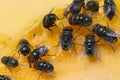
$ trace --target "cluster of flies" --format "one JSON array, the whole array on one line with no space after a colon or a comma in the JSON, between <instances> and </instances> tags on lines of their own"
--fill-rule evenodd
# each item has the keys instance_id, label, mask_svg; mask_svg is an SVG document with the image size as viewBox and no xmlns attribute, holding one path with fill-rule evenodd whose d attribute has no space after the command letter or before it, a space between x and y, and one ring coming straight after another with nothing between
<instances>
[{"instance_id":1,"label":"cluster of flies","mask_svg":"<svg viewBox=\"0 0 120 80\"><path fill-rule=\"evenodd\" d=\"M86 3L85 0L73 0L73 2L65 8L64 12L63 14L65 18L67 18L70 25L76 25L79 27L83 26L84 27L88 27L92 25L92 17L86 13L89 13L87 12L95 13L93 12L98 13L100 7L99 6L99 2L96 0L88 0ZM117 42L118 40L119 34L118 34L110 28L108 27L110 26L105 26L100 24L96 24L92 26L92 29L91 34L86 35L84 44L82 45L84 49L85 52L81 54L81 58L82 57L86 54L89 56L96 56L100 61L99 55L97 52L96 45L97 47L97 42L102 39L104 41L109 45L111 46L114 51L112 44ZM17 52L18 50L19 56L21 54L25 56L27 56L28 61L30 65L30 69L31 67L32 62L33 64L35 69L38 70L39 70L45 73L49 73L53 72L54 68L54 67L51 63L47 61L42 59L42 57L46 55L48 53L49 49L48 47L44 46L40 46L34 49L33 51L31 50L32 46L29 42L29 41L25 39L21 39L17 47ZM64 51L65 50L70 50L75 44L74 40L75 38L72 27L68 26L67 26L63 28L61 35L59 39L60 39L58 43ZM114 1L112 0L104 0L103 11L104 11L104 15L110 20L114 19L113 18L116 14L116 6ZM51 29L53 26L58 27L55 22L58 20L60 20L60 18L58 18L56 14L52 13L53 9L52 9L49 14L45 15L43 19L43 26L44 28L50 30L48 31L52 31L52 29ZM10 71L11 71L11 68L14 68L18 66L19 64L18 60L16 59L12 56L3 56L1 60L2 63L7 66ZM4 75L0 75L0 80L11 80L8 76ZM99 40L95 40L95 35L96 35L101 38ZM83 13L80 12L83 11ZM71 16L68 16L69 15Z\"/></svg>"}]
</instances>

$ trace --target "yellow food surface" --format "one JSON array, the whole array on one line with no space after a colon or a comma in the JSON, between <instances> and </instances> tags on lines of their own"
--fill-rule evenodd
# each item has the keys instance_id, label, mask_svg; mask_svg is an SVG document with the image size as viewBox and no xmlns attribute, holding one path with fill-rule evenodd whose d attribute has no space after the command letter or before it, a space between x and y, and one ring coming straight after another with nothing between
<instances>
[{"instance_id":1,"label":"yellow food surface","mask_svg":"<svg viewBox=\"0 0 120 80\"><path fill-rule=\"evenodd\" d=\"M83 51L83 47L81 46L77 46L78 53L77 55L66 51L64 51L59 48L59 51L56 51L54 47L51 47L50 52L47 54L54 54L57 52L58 56L48 56L44 57L44 59L49 61L50 62L54 65L54 72L50 74L43 73L44 74L40 75L41 74L41 72L36 70L33 68L29 68L29 65L27 59L27 55L25 58L22 54L18 60L20 65L16 68L15 69L11 69L12 71L12 77L10 72L7 67L0 62L0 74L8 75L9 76L14 80L37 80L39 75L41 76L40 77L39 80L120 80L120 56L119 51L120 49L119 44L119 40L115 45L114 43L115 51L114 53L111 48L105 42L101 40L101 41L98 43L103 45L99 46L98 47L98 52L100 55L100 59L103 61L100 61L94 57L89 58L86 54L82 59L80 59L80 55ZM29 40L29 41L33 46L37 46L43 41L45 41L45 45L50 46L54 46L58 44L60 33L54 27L53 30L53 35L52 37L51 32L43 28L42 24L42 20L45 15L49 13L52 8L54 8L53 14L54 12L58 17L62 17L63 12L64 8L72 2L72 0L20 0L0 0L0 60L2 56L11 56L15 54L16 52L16 47L19 42L19 40L24 38ZM99 16L96 16L92 15L93 19L93 24L98 23L105 25L109 24L109 27L115 30L120 31L120 14L119 16L120 8L120 0L114 0L116 4L117 10L117 16L114 17L112 21L110 21L106 18L103 18L103 7L100 7L100 14L96 14ZM64 23L64 26L71 26L66 22L68 21L64 19L62 22ZM83 43L85 34L81 35L82 36L80 42L82 45ZM82 28L78 31L84 32L85 30L88 34L90 32L83 28ZM100 2L100 6L103 6L103 0L99 0ZM62 28L62 26L58 20L57 24ZM16 56L18 55L17 53Z\"/></svg>"}]
</instances>

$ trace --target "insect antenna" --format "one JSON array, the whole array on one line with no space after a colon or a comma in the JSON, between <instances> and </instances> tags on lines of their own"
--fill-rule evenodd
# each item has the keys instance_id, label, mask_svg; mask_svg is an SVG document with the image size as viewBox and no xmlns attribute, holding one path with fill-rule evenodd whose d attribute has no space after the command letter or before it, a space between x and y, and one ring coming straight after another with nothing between
<instances>
[{"instance_id":1,"label":"insect antenna","mask_svg":"<svg viewBox=\"0 0 120 80\"><path fill-rule=\"evenodd\" d=\"M50 10L49 14L51 14L53 11L55 7L54 7Z\"/></svg>"}]
</instances>

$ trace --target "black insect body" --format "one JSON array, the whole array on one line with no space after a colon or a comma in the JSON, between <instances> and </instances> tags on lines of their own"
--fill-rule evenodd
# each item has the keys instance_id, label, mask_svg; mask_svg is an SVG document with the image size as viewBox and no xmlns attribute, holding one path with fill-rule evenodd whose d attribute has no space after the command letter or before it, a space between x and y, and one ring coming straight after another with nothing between
<instances>
[{"instance_id":1,"label":"black insect body","mask_svg":"<svg viewBox=\"0 0 120 80\"><path fill-rule=\"evenodd\" d=\"M89 56L93 56L95 54L96 48L95 50L96 46L95 37L94 35L87 35L86 38L85 42L84 42L86 54Z\"/></svg>"},{"instance_id":2,"label":"black insect body","mask_svg":"<svg viewBox=\"0 0 120 80\"><path fill-rule=\"evenodd\" d=\"M86 5L86 10L88 10L92 12L98 12L99 10L99 4L97 0L89 0Z\"/></svg>"},{"instance_id":3,"label":"black insect body","mask_svg":"<svg viewBox=\"0 0 120 80\"><path fill-rule=\"evenodd\" d=\"M103 39L105 41L109 43L116 43L118 41L117 36L118 36L115 31L111 30L110 28L99 24L95 24L93 27L92 31L97 35Z\"/></svg>"},{"instance_id":4,"label":"black insect body","mask_svg":"<svg viewBox=\"0 0 120 80\"><path fill-rule=\"evenodd\" d=\"M8 56L3 56L1 60L1 62L7 66L9 68L16 68L17 67L19 63L18 62L15 58L9 56L7 57Z\"/></svg>"},{"instance_id":5,"label":"black insect body","mask_svg":"<svg viewBox=\"0 0 120 80\"><path fill-rule=\"evenodd\" d=\"M116 10L116 6L114 2L114 0L104 0L104 13L106 17L110 20L113 20L111 19L115 16Z\"/></svg>"},{"instance_id":6,"label":"black insect body","mask_svg":"<svg viewBox=\"0 0 120 80\"><path fill-rule=\"evenodd\" d=\"M65 27L63 30L62 34L60 38L60 43L63 50L68 50L72 47L73 41L73 29L70 27Z\"/></svg>"},{"instance_id":7,"label":"black insect body","mask_svg":"<svg viewBox=\"0 0 120 80\"><path fill-rule=\"evenodd\" d=\"M64 16L67 16L69 13L76 14L80 12L82 7L84 7L85 2L83 1L85 0L73 0L73 2L66 8L64 12Z\"/></svg>"},{"instance_id":8,"label":"black insect body","mask_svg":"<svg viewBox=\"0 0 120 80\"><path fill-rule=\"evenodd\" d=\"M54 14L52 12L54 8L50 11L50 13L44 16L43 21L43 27L51 31L51 29L50 28L54 26L58 26L55 24L55 21L59 18Z\"/></svg>"},{"instance_id":9,"label":"black insect body","mask_svg":"<svg viewBox=\"0 0 120 80\"><path fill-rule=\"evenodd\" d=\"M92 17L88 16L90 15L84 14L76 14L72 15L69 19L69 23L72 25L75 25L88 27L89 26L92 24Z\"/></svg>"},{"instance_id":10,"label":"black insect body","mask_svg":"<svg viewBox=\"0 0 120 80\"><path fill-rule=\"evenodd\" d=\"M42 61L37 61L34 66L34 68L41 71L46 73L50 73L53 72L54 68L54 66L50 63L46 61L40 60Z\"/></svg>"},{"instance_id":11,"label":"black insect body","mask_svg":"<svg viewBox=\"0 0 120 80\"><path fill-rule=\"evenodd\" d=\"M29 64L30 63L32 63L39 59L41 59L41 57L46 55L47 54L49 49L47 49L49 48L45 46L41 46L33 50L29 56L28 57ZM31 64L30 65L31 68Z\"/></svg>"},{"instance_id":12,"label":"black insect body","mask_svg":"<svg viewBox=\"0 0 120 80\"><path fill-rule=\"evenodd\" d=\"M9 56L7 57L8 56L3 56L1 60L2 63L8 68L11 73L12 76L12 73L11 68L16 68L19 64L19 62L14 58Z\"/></svg>"},{"instance_id":13,"label":"black insect body","mask_svg":"<svg viewBox=\"0 0 120 80\"><path fill-rule=\"evenodd\" d=\"M85 53L84 51L82 55L81 53L81 58L86 54L89 56L96 56L98 60L99 59L101 61L99 57L99 53L98 55L96 47L97 47L97 46L96 42L97 43L95 40L95 36L92 34L88 34L85 39L84 45L84 49Z\"/></svg>"},{"instance_id":14,"label":"black insect body","mask_svg":"<svg viewBox=\"0 0 120 80\"><path fill-rule=\"evenodd\" d=\"M4 75L0 75L0 80L11 80L8 76Z\"/></svg>"},{"instance_id":15,"label":"black insect body","mask_svg":"<svg viewBox=\"0 0 120 80\"><path fill-rule=\"evenodd\" d=\"M31 46L29 42L25 39L24 39L20 40L20 41L17 48L19 48L18 52L19 52L25 56L29 54L31 51L31 47L30 49Z\"/></svg>"}]
</instances>

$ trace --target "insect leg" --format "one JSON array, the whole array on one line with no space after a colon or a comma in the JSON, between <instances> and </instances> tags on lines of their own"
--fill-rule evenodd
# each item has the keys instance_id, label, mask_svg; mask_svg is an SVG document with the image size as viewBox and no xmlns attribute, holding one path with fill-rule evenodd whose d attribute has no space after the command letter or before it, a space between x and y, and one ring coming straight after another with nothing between
<instances>
[{"instance_id":1,"label":"insect leg","mask_svg":"<svg viewBox=\"0 0 120 80\"><path fill-rule=\"evenodd\" d=\"M114 53L115 51L115 50L113 46L114 45L108 44L112 49Z\"/></svg>"},{"instance_id":2,"label":"insect leg","mask_svg":"<svg viewBox=\"0 0 120 80\"><path fill-rule=\"evenodd\" d=\"M11 74L12 77L12 71L10 67L7 67Z\"/></svg>"},{"instance_id":3,"label":"insect leg","mask_svg":"<svg viewBox=\"0 0 120 80\"><path fill-rule=\"evenodd\" d=\"M90 33L93 33L89 28L85 27Z\"/></svg>"},{"instance_id":4,"label":"insect leg","mask_svg":"<svg viewBox=\"0 0 120 80\"><path fill-rule=\"evenodd\" d=\"M56 26L56 30L61 33L61 31L60 31L62 29L55 24L52 26ZM60 30L59 30L59 29L60 29Z\"/></svg>"},{"instance_id":5,"label":"insect leg","mask_svg":"<svg viewBox=\"0 0 120 80\"><path fill-rule=\"evenodd\" d=\"M49 31L51 31L53 37L53 33L52 29L48 28Z\"/></svg>"},{"instance_id":6,"label":"insect leg","mask_svg":"<svg viewBox=\"0 0 120 80\"><path fill-rule=\"evenodd\" d=\"M18 52L18 56L17 59L19 59L20 55L20 50L16 50L18 51L15 51L14 55L11 56L14 57Z\"/></svg>"},{"instance_id":7,"label":"insect leg","mask_svg":"<svg viewBox=\"0 0 120 80\"><path fill-rule=\"evenodd\" d=\"M31 68L31 64L32 63L28 62L29 64L29 68Z\"/></svg>"},{"instance_id":8,"label":"insect leg","mask_svg":"<svg viewBox=\"0 0 120 80\"><path fill-rule=\"evenodd\" d=\"M21 58L20 57L20 49L18 52L18 58L17 59Z\"/></svg>"},{"instance_id":9,"label":"insect leg","mask_svg":"<svg viewBox=\"0 0 120 80\"><path fill-rule=\"evenodd\" d=\"M102 38L100 38L96 41L94 42L98 43Z\"/></svg>"},{"instance_id":10,"label":"insect leg","mask_svg":"<svg viewBox=\"0 0 120 80\"><path fill-rule=\"evenodd\" d=\"M45 72L41 72L40 75L39 75L37 80L39 80L40 76Z\"/></svg>"}]
</instances>

